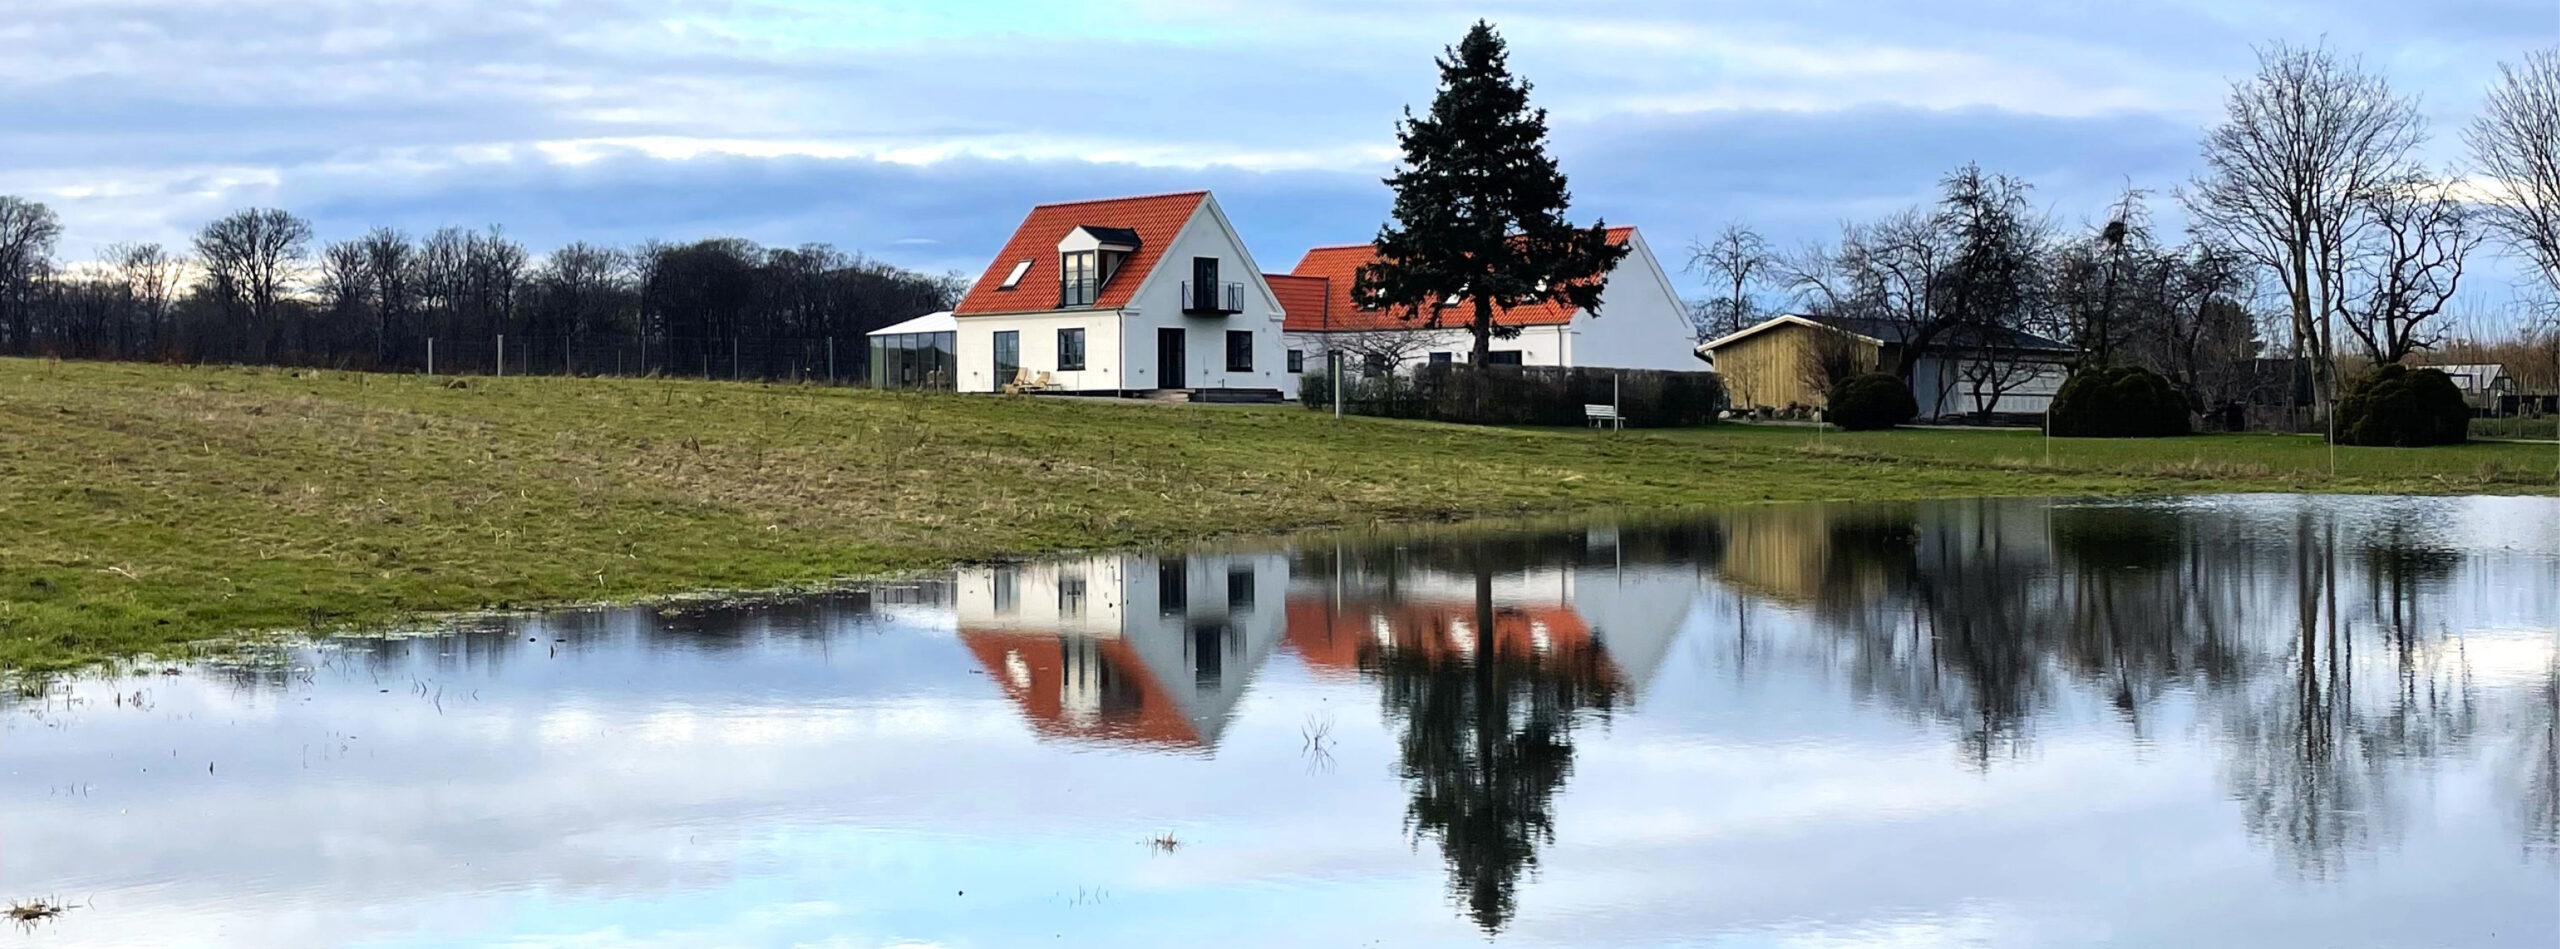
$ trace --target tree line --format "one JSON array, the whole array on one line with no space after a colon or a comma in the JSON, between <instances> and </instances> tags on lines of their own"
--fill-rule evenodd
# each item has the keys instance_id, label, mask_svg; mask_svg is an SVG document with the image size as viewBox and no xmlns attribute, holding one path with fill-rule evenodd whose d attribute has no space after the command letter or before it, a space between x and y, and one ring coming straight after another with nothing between
<instances>
[{"instance_id":1,"label":"tree line","mask_svg":"<svg viewBox=\"0 0 2560 949\"><path fill-rule=\"evenodd\" d=\"M683 370L714 364L736 373L742 346L755 346L757 375L817 371L804 363L825 347L801 344L842 337L846 377L860 372L863 333L953 305L967 283L958 275L925 275L821 244L775 249L732 237L618 248L577 241L538 258L501 230L445 227L420 236L385 227L342 241L318 242L308 221L282 209L237 210L203 226L184 249L146 243L110 245L97 260L66 265L52 256L63 229L52 209L31 200L0 194L0 353L83 358L305 365L358 369L417 369L426 367L432 338L449 354L483 357L501 335L517 341L515 357L543 351L537 370L607 371L579 351L613 351L619 371Z\"/></svg>"},{"instance_id":2,"label":"tree line","mask_svg":"<svg viewBox=\"0 0 2560 949\"><path fill-rule=\"evenodd\" d=\"M2469 166L2430 170L2415 155L2431 133L2415 102L2357 61L2326 48L2279 44L2260 50L2258 72L2235 83L2201 144L2202 170L2171 195L2188 219L2187 234L2166 240L2151 228L2150 192L2132 187L2092 222L2066 227L2033 207L2028 183L1969 164L1943 178L1935 203L1843 227L1837 239L1782 253L1744 223L1691 246L1691 267L1708 275L1712 296L1693 311L1700 340L1726 335L1772 315L1760 301L1774 295L1813 315L1878 321L1905 343L1896 370L1907 379L1921 357L1961 341L1968 350L1994 349L2029 333L2074 345L2082 367L2131 364L2168 376L2201 409L2245 400L2272 355L2287 377L2276 389L2304 389L2314 407L2333 401L2343 365L2395 363L2460 342L2465 350L2560 355L2560 150L2560 50L2539 50L2502 70L2481 114L2464 130ZM2454 339L2465 277L2476 252L2494 238L2527 266L2526 306L2545 319L2502 347ZM1993 396L2027 374L1994 358L1966 366L1966 383Z\"/></svg>"}]
</instances>

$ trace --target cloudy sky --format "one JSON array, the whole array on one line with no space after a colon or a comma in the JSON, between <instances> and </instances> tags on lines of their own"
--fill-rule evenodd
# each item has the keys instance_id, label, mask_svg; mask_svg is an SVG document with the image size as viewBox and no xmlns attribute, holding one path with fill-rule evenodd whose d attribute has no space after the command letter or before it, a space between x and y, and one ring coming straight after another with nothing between
<instances>
[{"instance_id":1,"label":"cloudy sky","mask_svg":"<svg viewBox=\"0 0 2560 949\"><path fill-rule=\"evenodd\" d=\"M1395 118L1432 95L1434 55L1479 15L1497 22L1554 120L1554 146L1574 180L1578 215L1643 226L1664 255L1731 220L1750 221L1786 245L1827 234L1841 221L1922 200L1943 171L1968 159L2027 178L2060 220L2087 219L2125 182L2164 190L2184 178L2228 80L2251 69L2253 43L2327 39L2418 95L2438 126L2429 156L2445 163L2500 61L2560 35L2551 0L2173 0L2166 2L1803 0L1788 2L1321 0L553 0L0 0L0 188L56 207L74 260L116 240L177 240L208 217L242 205L282 205L312 218L324 239L374 226L500 225L539 251L576 238L613 242L731 234L778 245L820 240L918 268L978 270L1030 203L1209 186L1215 189L1265 267L1287 268L1307 245L1365 240L1386 213Z\"/></svg>"}]
</instances>

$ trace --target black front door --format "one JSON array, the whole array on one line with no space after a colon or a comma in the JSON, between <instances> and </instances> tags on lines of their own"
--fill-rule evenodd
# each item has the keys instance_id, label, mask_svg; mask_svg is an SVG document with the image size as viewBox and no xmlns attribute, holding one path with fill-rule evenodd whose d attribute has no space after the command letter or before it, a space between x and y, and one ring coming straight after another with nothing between
<instances>
[{"instance_id":1,"label":"black front door","mask_svg":"<svg viewBox=\"0 0 2560 949\"><path fill-rule=\"evenodd\" d=\"M1188 388L1185 365L1186 330L1182 328L1160 328L1158 332L1158 387L1164 389L1179 389Z\"/></svg>"}]
</instances>

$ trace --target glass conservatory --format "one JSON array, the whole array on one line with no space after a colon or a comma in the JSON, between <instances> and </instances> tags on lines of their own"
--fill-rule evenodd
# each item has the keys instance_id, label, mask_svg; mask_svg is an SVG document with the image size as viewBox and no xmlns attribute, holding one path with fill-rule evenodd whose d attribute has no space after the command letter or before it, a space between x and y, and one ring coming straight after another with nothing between
<instances>
[{"instance_id":1,"label":"glass conservatory","mask_svg":"<svg viewBox=\"0 0 2560 949\"><path fill-rule=\"evenodd\" d=\"M952 390L956 381L956 317L946 310L870 332L869 382L874 388Z\"/></svg>"}]
</instances>

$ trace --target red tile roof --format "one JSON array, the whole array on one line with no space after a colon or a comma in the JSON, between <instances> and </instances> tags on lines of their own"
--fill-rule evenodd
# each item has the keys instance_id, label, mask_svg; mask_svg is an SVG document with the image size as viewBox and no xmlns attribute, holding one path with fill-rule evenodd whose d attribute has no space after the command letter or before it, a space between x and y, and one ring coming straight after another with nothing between
<instances>
[{"instance_id":1,"label":"red tile roof","mask_svg":"<svg viewBox=\"0 0 2560 949\"><path fill-rule=\"evenodd\" d=\"M1287 317L1285 327L1291 329L1298 328L1302 321L1311 326L1320 325L1324 322L1331 297L1331 282L1328 278L1265 273L1265 278Z\"/></svg>"},{"instance_id":2,"label":"red tile roof","mask_svg":"<svg viewBox=\"0 0 2560 949\"><path fill-rule=\"evenodd\" d=\"M1137 232L1141 247L1103 286L1093 309L1113 309L1125 306L1179 232L1207 197L1206 191L1052 204L1035 207L954 311L958 317L1004 313L1040 312L1057 309L1060 265L1057 243L1079 226L1126 228ZM1001 286L1017 262L1029 260L1032 265L1012 290Z\"/></svg>"},{"instance_id":3,"label":"red tile roof","mask_svg":"<svg viewBox=\"0 0 2560 949\"><path fill-rule=\"evenodd\" d=\"M1056 634L965 628L960 631L961 641L1022 712L1034 731L1046 737L1097 743L1139 745L1167 749L1206 749L1200 734L1124 638L1095 640L1096 657L1109 672L1103 679L1114 692L1100 697L1100 705L1087 717L1070 711L1065 690L1068 640ZM1028 674L1020 684L1013 679L1010 658L1020 660Z\"/></svg>"},{"instance_id":4,"label":"red tile roof","mask_svg":"<svg viewBox=\"0 0 2560 949\"><path fill-rule=\"evenodd\" d=\"M1358 268L1377 259L1371 244L1316 248L1308 251L1292 271L1293 276L1323 278L1329 282L1329 312L1319 312L1314 319L1303 319L1296 308L1283 305L1288 314L1283 329L1296 332L1422 328L1426 319L1405 320L1402 311L1361 307L1352 298L1352 289ZM1567 325L1577 311L1561 302L1525 306L1495 314L1496 323L1509 326ZM1443 327L1462 327L1472 316L1472 302L1464 300L1440 314ZM1614 245L1626 243L1634 229L1628 226L1608 229L1606 238Z\"/></svg>"},{"instance_id":5,"label":"red tile roof","mask_svg":"<svg viewBox=\"0 0 2560 949\"><path fill-rule=\"evenodd\" d=\"M1390 653L1436 662L1464 658L1474 644L1458 645L1457 627L1474 622L1475 604L1464 602L1353 602L1338 606L1320 597L1291 597L1285 605L1287 643L1319 678L1343 678L1373 668ZM1498 655L1536 662L1586 661L1613 684L1619 675L1593 630L1570 605L1499 606L1490 638ZM1543 646L1536 634L1545 633Z\"/></svg>"}]
</instances>

